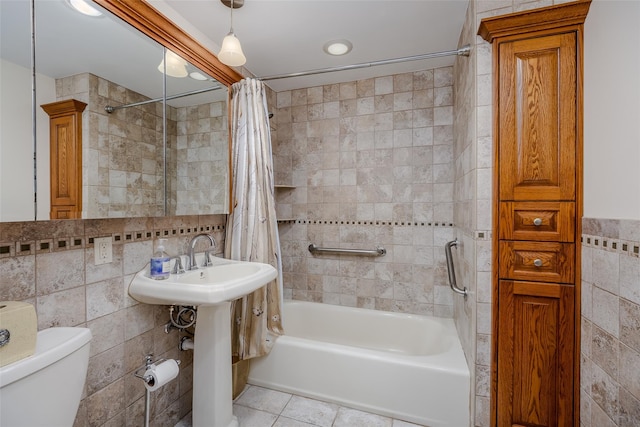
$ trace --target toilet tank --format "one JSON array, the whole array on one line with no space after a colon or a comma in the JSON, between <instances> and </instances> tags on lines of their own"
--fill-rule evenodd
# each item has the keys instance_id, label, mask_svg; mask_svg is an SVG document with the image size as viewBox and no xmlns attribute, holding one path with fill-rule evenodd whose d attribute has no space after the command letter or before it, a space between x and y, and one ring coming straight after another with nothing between
<instances>
[{"instance_id":1,"label":"toilet tank","mask_svg":"<svg viewBox=\"0 0 640 427\"><path fill-rule=\"evenodd\" d=\"M81 399L87 371L89 356L89 344L92 336L89 329L85 328L56 327L38 331L35 353L29 357L0 368L0 426L23 427L72 427Z\"/></svg>"}]
</instances>

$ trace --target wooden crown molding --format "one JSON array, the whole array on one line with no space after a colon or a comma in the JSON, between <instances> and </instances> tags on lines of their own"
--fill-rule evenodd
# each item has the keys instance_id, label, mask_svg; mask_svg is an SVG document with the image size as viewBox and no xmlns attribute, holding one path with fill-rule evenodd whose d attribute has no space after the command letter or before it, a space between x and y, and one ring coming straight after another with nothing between
<instances>
[{"instance_id":1,"label":"wooden crown molding","mask_svg":"<svg viewBox=\"0 0 640 427\"><path fill-rule=\"evenodd\" d=\"M223 84L228 86L244 78L240 74L230 67L220 62L217 57L196 40L150 5L145 0L93 0L99 5L131 25L135 28L188 61Z\"/></svg>"},{"instance_id":2,"label":"wooden crown molding","mask_svg":"<svg viewBox=\"0 0 640 427\"><path fill-rule=\"evenodd\" d=\"M61 115L65 115L71 113L82 113L88 104L74 99L65 100L41 105L41 107L51 118L56 117Z\"/></svg>"},{"instance_id":3,"label":"wooden crown molding","mask_svg":"<svg viewBox=\"0 0 640 427\"><path fill-rule=\"evenodd\" d=\"M560 27L574 25L582 25L586 18L590 6L591 0L580 0L553 6L519 12L493 17L482 19L477 33L485 40L490 43L496 38L547 30Z\"/></svg>"}]
</instances>

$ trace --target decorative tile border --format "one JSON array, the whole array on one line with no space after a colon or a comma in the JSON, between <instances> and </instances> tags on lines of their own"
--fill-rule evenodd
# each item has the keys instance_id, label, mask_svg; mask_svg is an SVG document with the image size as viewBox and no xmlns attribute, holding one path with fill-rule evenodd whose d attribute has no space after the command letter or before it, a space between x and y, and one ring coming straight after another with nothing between
<instances>
[{"instance_id":1,"label":"decorative tile border","mask_svg":"<svg viewBox=\"0 0 640 427\"><path fill-rule=\"evenodd\" d=\"M454 223L444 222L430 222L392 221L362 220L316 220L294 219L285 219L283 220L278 220L278 223L283 224L323 225L364 225L387 226L403 226L426 227L453 227Z\"/></svg>"},{"instance_id":2,"label":"decorative tile border","mask_svg":"<svg viewBox=\"0 0 640 427\"><path fill-rule=\"evenodd\" d=\"M160 238L183 237L191 236L202 233L224 232L226 227L225 223L215 222L185 226L176 220L177 227L118 232L92 232L86 235L56 236L61 231L54 226L49 230L38 233L38 240L0 241L0 258L7 258L64 251L74 249L94 248L94 238L103 237L111 237L114 245L129 243L136 241L145 241ZM55 235L55 237L49 237L44 233ZM111 221L107 219L103 221Z\"/></svg>"},{"instance_id":3,"label":"decorative tile border","mask_svg":"<svg viewBox=\"0 0 640 427\"><path fill-rule=\"evenodd\" d=\"M640 257L640 242L636 242L622 239L616 239L607 237L584 234L581 237L581 242L583 246L589 247L612 252L629 255L629 256Z\"/></svg>"}]
</instances>

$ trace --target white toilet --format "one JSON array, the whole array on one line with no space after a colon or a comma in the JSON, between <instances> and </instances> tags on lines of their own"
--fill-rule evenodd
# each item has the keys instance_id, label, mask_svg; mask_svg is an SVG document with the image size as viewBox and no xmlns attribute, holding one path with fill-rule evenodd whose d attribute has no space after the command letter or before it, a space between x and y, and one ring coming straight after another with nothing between
<instances>
[{"instance_id":1,"label":"white toilet","mask_svg":"<svg viewBox=\"0 0 640 427\"><path fill-rule=\"evenodd\" d=\"M92 337L89 328L80 328L57 327L38 331L35 353L31 356L0 368L0 426L13 427L71 427L74 422L81 398L87 372L89 356L89 344Z\"/></svg>"}]
</instances>

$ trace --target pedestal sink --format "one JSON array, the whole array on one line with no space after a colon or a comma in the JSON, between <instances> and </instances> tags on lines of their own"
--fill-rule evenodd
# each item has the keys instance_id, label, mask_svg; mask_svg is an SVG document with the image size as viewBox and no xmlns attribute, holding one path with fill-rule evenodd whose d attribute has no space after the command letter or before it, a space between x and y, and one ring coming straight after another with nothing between
<instances>
[{"instance_id":1,"label":"pedestal sink","mask_svg":"<svg viewBox=\"0 0 640 427\"><path fill-rule=\"evenodd\" d=\"M238 422L232 411L232 385L230 304L233 300L248 294L274 280L277 275L277 270L268 264L228 260L214 257L212 266L204 267L181 274L172 274L168 280L155 280L150 278L148 269L142 270L135 275L129 287L129 294L138 301L143 303L163 305L190 305L197 306L197 317L194 342L193 406L192 413L194 427L238 427Z\"/></svg>"}]
</instances>

